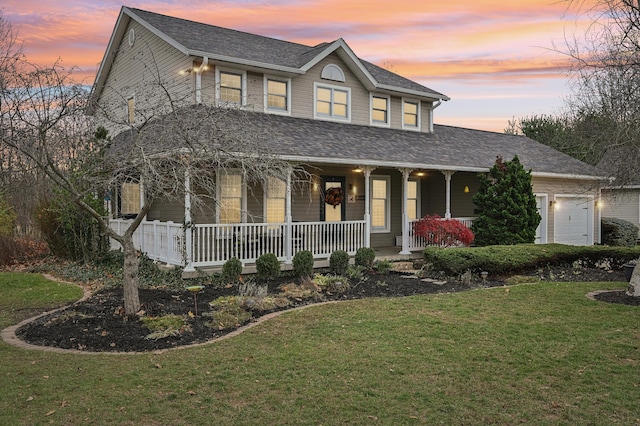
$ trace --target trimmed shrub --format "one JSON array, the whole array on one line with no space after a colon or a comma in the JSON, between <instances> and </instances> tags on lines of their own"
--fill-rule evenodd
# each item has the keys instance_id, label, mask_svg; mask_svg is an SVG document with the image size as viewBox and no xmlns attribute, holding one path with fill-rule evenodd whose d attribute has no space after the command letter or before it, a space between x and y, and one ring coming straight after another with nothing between
<instances>
[{"instance_id":1,"label":"trimmed shrub","mask_svg":"<svg viewBox=\"0 0 640 426\"><path fill-rule=\"evenodd\" d=\"M298 252L294 256L293 261L293 270L296 277L301 278L310 277L313 272L314 261L312 251L303 250Z\"/></svg>"},{"instance_id":2,"label":"trimmed shrub","mask_svg":"<svg viewBox=\"0 0 640 426\"><path fill-rule=\"evenodd\" d=\"M631 247L637 245L638 235L638 227L632 223L623 219L602 217L601 221L602 243L611 246L622 246Z\"/></svg>"},{"instance_id":3,"label":"trimmed shrub","mask_svg":"<svg viewBox=\"0 0 640 426\"><path fill-rule=\"evenodd\" d=\"M448 275L458 275L470 270L473 274L484 270L493 275L516 274L520 272L534 268L552 265L570 265L577 261L581 262L585 266L605 265L613 269L619 268L628 261L640 257L640 246L632 248L601 246L572 246L557 244L522 244L518 245L509 245L485 247L445 249L430 247L424 250L425 261L429 263L432 269L441 271Z\"/></svg>"},{"instance_id":4,"label":"trimmed shrub","mask_svg":"<svg viewBox=\"0 0 640 426\"><path fill-rule=\"evenodd\" d=\"M335 250L331 255L329 261L330 272L336 275L341 275L345 274L347 269L349 265L349 256L347 252L343 250Z\"/></svg>"},{"instance_id":5,"label":"trimmed shrub","mask_svg":"<svg viewBox=\"0 0 640 426\"><path fill-rule=\"evenodd\" d=\"M354 260L356 266L361 266L368 270L372 269L373 263L375 259L375 249L366 247L362 247L357 250Z\"/></svg>"},{"instance_id":6,"label":"trimmed shrub","mask_svg":"<svg viewBox=\"0 0 640 426\"><path fill-rule=\"evenodd\" d=\"M474 235L472 231L460 221L453 219L443 219L437 215L427 215L413 223L414 231L417 236L425 239L427 245L431 246L440 247L469 246L474 239Z\"/></svg>"},{"instance_id":7,"label":"trimmed shrub","mask_svg":"<svg viewBox=\"0 0 640 426\"><path fill-rule=\"evenodd\" d=\"M259 279L270 280L277 278L280 272L280 263L275 254L271 253L265 253L257 258L256 263L257 275Z\"/></svg>"},{"instance_id":8,"label":"trimmed shrub","mask_svg":"<svg viewBox=\"0 0 640 426\"><path fill-rule=\"evenodd\" d=\"M243 267L241 262L237 257L233 257L227 260L223 265L222 270L222 278L226 283L237 282L239 279L242 272Z\"/></svg>"}]
</instances>

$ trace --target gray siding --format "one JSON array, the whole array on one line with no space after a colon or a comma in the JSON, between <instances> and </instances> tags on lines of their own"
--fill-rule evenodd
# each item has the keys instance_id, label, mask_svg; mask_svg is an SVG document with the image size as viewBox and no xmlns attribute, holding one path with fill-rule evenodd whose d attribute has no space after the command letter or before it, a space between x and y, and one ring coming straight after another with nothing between
<instances>
[{"instance_id":1,"label":"gray siding","mask_svg":"<svg viewBox=\"0 0 640 426\"><path fill-rule=\"evenodd\" d=\"M163 92L159 91L157 69L163 84L173 93L173 101L177 103L194 103L193 75L183 72L192 67L192 59L184 55L132 20L126 32L133 28L135 32L135 42L133 46L129 46L128 37L124 37L120 46L99 101L104 110L102 114L98 112L99 121L114 134L126 127L126 101L128 97L135 96L135 104L136 117L139 121L144 116L156 116L164 111L156 109L158 105L168 105L167 101L161 97ZM120 125L113 123L118 121Z\"/></svg>"},{"instance_id":2,"label":"gray siding","mask_svg":"<svg viewBox=\"0 0 640 426\"><path fill-rule=\"evenodd\" d=\"M533 176L532 179L533 192L537 194L547 194L549 201L553 200L555 195L568 195L591 196L597 201L598 197L598 192L596 188L590 187L588 182L576 180L537 177ZM554 209L549 207L547 220L548 226L548 242L553 242L555 237L554 226ZM593 226L594 232L594 237L597 241L600 227L598 210L594 209L594 222Z\"/></svg>"},{"instance_id":3,"label":"gray siding","mask_svg":"<svg viewBox=\"0 0 640 426\"><path fill-rule=\"evenodd\" d=\"M622 219L632 223L640 228L640 189L632 189L628 190L602 190L603 205L602 210L602 217L610 217Z\"/></svg>"}]
</instances>

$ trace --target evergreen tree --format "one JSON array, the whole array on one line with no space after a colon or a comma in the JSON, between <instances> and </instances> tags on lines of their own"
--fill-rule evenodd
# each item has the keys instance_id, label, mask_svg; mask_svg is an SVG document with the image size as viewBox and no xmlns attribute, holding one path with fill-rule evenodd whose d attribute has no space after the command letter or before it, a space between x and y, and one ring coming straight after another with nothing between
<instances>
[{"instance_id":1,"label":"evergreen tree","mask_svg":"<svg viewBox=\"0 0 640 426\"><path fill-rule=\"evenodd\" d=\"M475 244L479 246L505 244L534 243L536 230L541 220L541 215L537 212L536 200L532 190L531 179L531 173L524 170L517 156L511 161L504 162L501 157L497 157L496 162L487 175L480 175L480 188L477 194L473 197L473 201L477 207L474 212L479 216L473 223L472 230L475 236Z\"/></svg>"}]
</instances>

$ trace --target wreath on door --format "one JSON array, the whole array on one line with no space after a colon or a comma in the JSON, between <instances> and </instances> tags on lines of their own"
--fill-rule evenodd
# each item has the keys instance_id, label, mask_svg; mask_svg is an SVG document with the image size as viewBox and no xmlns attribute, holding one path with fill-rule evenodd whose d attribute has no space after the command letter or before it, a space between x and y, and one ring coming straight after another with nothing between
<instances>
[{"instance_id":1,"label":"wreath on door","mask_svg":"<svg viewBox=\"0 0 640 426\"><path fill-rule=\"evenodd\" d=\"M331 205L335 208L342 203L344 199L344 195L343 191L341 187L333 187L326 190L325 195L325 202L330 205Z\"/></svg>"}]
</instances>

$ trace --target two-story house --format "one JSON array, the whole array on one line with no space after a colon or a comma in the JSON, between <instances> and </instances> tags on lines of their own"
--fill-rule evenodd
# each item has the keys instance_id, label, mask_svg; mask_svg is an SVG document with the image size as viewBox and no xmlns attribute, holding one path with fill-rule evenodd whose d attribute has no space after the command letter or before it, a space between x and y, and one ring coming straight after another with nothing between
<instances>
[{"instance_id":1,"label":"two-story house","mask_svg":"<svg viewBox=\"0 0 640 426\"><path fill-rule=\"evenodd\" d=\"M316 258L326 258L337 248L353 253L362 245L376 248L397 246L400 253L409 253L424 245L413 235L411 222L430 213L471 223L474 217L472 197L479 185L477 174L488 171L499 155L509 161L515 154L531 173L542 219L536 241L589 245L596 241L599 219L596 203L600 195L594 184L600 177L594 168L525 137L434 124L434 111L448 96L359 58L343 39L308 46L125 7L122 8L91 92L95 102L133 125L150 100L137 90L153 57L153 72L170 82L174 95L194 105L226 103L239 105L254 115L248 127L268 128L274 139L270 151L291 162L308 166L312 179L308 185L291 190L290 183L275 179L247 190L241 174L221 176L219 198L212 212L191 213L188 203L155 203L139 233L139 248L153 258L184 266L189 270L200 266L219 265L233 255L249 263L267 249L288 263L297 250L311 250ZM124 221L127 213L136 212L144 192L136 182L122 185L112 210L114 230ZM224 233L233 228L233 239ZM184 230L183 223L196 224ZM274 236L265 243L264 235Z\"/></svg>"}]
</instances>

